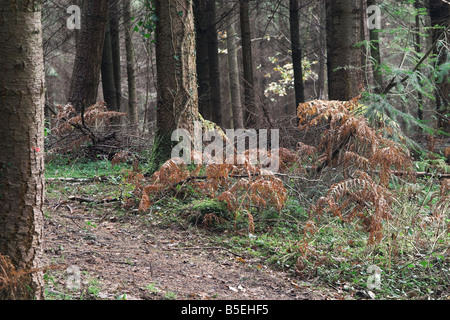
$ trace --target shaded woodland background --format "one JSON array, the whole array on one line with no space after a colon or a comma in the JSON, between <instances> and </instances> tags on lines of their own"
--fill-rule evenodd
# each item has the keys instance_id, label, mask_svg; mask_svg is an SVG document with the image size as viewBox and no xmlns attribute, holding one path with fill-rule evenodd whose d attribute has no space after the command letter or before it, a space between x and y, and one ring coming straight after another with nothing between
<instances>
[{"instance_id":1,"label":"shaded woodland background","mask_svg":"<svg viewBox=\"0 0 450 320\"><path fill-rule=\"evenodd\" d=\"M251 64L254 78L251 90L258 108L257 127L275 127L286 131L282 134L284 146L294 146L298 138L290 138L296 133L296 111L298 103L315 99L348 100L353 97L337 87L330 97L329 92L330 82L344 85L347 79L328 77L327 52L335 44L336 59L348 60L345 56L359 54L359 65L350 77L357 79L359 86L352 93L358 94L364 90L372 103L382 97L377 90L378 80L382 89L392 84L391 77L400 77L414 70L417 62L434 42L436 31L431 27L436 18L431 16L428 2L416 1L381 1L377 3L382 10L380 30L367 30L365 9L375 1L356 1L360 14L350 18L361 25L361 34L354 44L359 43L359 53L351 52L341 45L346 34L329 34L328 41L326 18L331 19L335 13L326 8L326 1L248 1L252 55L249 61L243 60L239 3L234 1L197 1L195 11L197 39L197 71L199 87L199 110L205 119L212 120L223 128L233 128L240 119L238 109L242 110L246 121L245 93L247 81L244 74L244 66ZM131 99L136 105L140 140L150 141L156 125L156 59L151 25L152 21L151 4L140 1L129 1L131 12L124 11L124 4L129 2L114 0L109 5L109 25L101 61L94 62L101 66L101 80L97 100L104 100L109 110L130 113L130 84L136 88L136 96ZM43 13L44 47L47 87L47 120L51 115L51 110L67 103L70 92L78 31L66 28L67 15L66 9L73 1L44 1ZM391 115L397 110L411 116L393 117L409 135L419 138L422 132L415 119L435 129L448 128L448 111L437 112L436 94L443 97L448 109L448 92L436 91L431 83L424 80L434 77L430 72L432 61L428 66L402 88L397 84L378 107L383 113ZM302 82L294 77L293 48L298 43L299 47L295 53L302 61ZM294 43L296 34L291 34L292 20L298 17L298 40ZM127 56L136 77L127 81ZM432 1L432 5L448 9L444 2ZM440 63L446 68L439 72L447 79L447 63ZM383 72L381 81L375 69ZM438 50L446 52L448 48L444 45ZM232 82L234 72L239 82ZM448 22L444 16L443 25ZM238 65L232 65L234 58ZM131 41L127 47L127 38ZM207 54L212 51L218 54Z\"/></svg>"}]
</instances>

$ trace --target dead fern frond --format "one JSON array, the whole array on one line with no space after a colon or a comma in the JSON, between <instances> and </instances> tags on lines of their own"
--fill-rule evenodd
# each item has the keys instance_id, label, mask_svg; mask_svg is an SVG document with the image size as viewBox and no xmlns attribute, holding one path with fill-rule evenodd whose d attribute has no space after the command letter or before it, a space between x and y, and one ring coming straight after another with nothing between
<instances>
[{"instance_id":1,"label":"dead fern frond","mask_svg":"<svg viewBox=\"0 0 450 320\"><path fill-rule=\"evenodd\" d=\"M388 188L390 179L394 176L395 171L405 172L405 177L412 172L412 164L409 153L405 148L384 136L389 130L377 129L372 128L363 116L358 116L354 111L361 108L357 98L347 102L318 100L300 104L298 109L299 127L304 131L321 124L325 129L316 148L320 162L317 167L317 172L321 172L325 167L335 167L339 166L343 168L346 179L331 186L326 196L319 199L313 207L313 212L319 215L327 211L347 222L357 219L361 221L363 225L370 235L370 242L375 242L381 240L382 221L390 218L393 198ZM302 150L307 148L301 145Z\"/></svg>"}]
</instances>

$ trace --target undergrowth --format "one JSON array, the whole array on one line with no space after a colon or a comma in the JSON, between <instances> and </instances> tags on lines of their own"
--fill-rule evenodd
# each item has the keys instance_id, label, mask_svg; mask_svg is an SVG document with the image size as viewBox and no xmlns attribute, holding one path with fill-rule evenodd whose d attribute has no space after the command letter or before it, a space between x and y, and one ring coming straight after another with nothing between
<instances>
[{"instance_id":1,"label":"undergrowth","mask_svg":"<svg viewBox=\"0 0 450 320\"><path fill-rule=\"evenodd\" d=\"M279 149L280 170L275 173L264 172L264 165L247 161L242 164L215 164L187 165L176 158L167 160L150 178L143 174L145 163L141 163L127 153L119 153L110 161L86 162L53 157L47 166L47 177L82 177L107 176L110 183L101 193L119 195L121 211L138 213L145 226L196 228L205 232L210 240L240 255L240 262L255 268L269 266L291 272L296 279L325 284L350 297L392 299L421 298L447 299L450 295L448 286L450 266L450 180L431 175L418 176L416 172L446 173L449 167L441 158L428 155L420 159L413 159L401 139L396 143L391 139L389 127L373 126L357 112L361 106L356 99L348 102L328 101L315 101L300 105L299 112L301 130L312 130L316 125L326 128L316 146L299 142L296 150ZM370 284L374 265L380 270L380 284L374 288ZM91 192L101 187L98 182Z\"/></svg>"}]
</instances>

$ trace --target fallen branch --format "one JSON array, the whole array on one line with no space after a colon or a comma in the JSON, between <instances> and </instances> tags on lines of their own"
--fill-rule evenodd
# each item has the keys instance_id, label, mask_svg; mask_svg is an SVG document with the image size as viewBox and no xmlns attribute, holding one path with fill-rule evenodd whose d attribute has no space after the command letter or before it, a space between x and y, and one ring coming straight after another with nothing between
<instances>
[{"instance_id":1,"label":"fallen branch","mask_svg":"<svg viewBox=\"0 0 450 320\"><path fill-rule=\"evenodd\" d=\"M78 197L70 197L69 200L72 201L77 201L81 203L93 203L98 204L109 203L121 201L123 200L119 198L106 199L100 200L95 200L90 198Z\"/></svg>"},{"instance_id":2,"label":"fallen branch","mask_svg":"<svg viewBox=\"0 0 450 320\"><path fill-rule=\"evenodd\" d=\"M46 181L49 182L58 182L77 183L83 183L102 182L107 182L108 180L109 179L105 176L97 176L99 177L87 178L46 178Z\"/></svg>"}]
</instances>

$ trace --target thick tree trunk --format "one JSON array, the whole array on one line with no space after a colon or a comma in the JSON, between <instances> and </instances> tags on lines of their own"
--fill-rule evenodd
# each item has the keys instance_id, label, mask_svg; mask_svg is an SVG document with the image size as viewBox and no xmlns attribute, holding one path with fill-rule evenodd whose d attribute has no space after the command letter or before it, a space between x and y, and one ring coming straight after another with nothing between
<instances>
[{"instance_id":1,"label":"thick tree trunk","mask_svg":"<svg viewBox=\"0 0 450 320\"><path fill-rule=\"evenodd\" d=\"M253 60L252 49L250 19L249 8L249 0L239 0L240 4L240 16L241 32L242 44L243 66L244 88L244 127L253 128L257 125L259 114L257 110L255 101L254 82Z\"/></svg>"},{"instance_id":2,"label":"thick tree trunk","mask_svg":"<svg viewBox=\"0 0 450 320\"><path fill-rule=\"evenodd\" d=\"M294 84L295 94L296 106L295 110L297 110L299 104L305 102L304 85L303 78L302 57L302 53L300 41L299 20L299 5L298 0L290 0L290 21L291 43L292 56L294 76Z\"/></svg>"},{"instance_id":3,"label":"thick tree trunk","mask_svg":"<svg viewBox=\"0 0 450 320\"><path fill-rule=\"evenodd\" d=\"M85 0L82 12L82 20L81 27L70 87L68 100L79 112L83 109L95 103L97 98L103 49L107 19L107 15L109 0Z\"/></svg>"},{"instance_id":4,"label":"thick tree trunk","mask_svg":"<svg viewBox=\"0 0 450 320\"><path fill-rule=\"evenodd\" d=\"M361 49L355 48L355 44L359 42L363 33L361 29L362 9L360 0L326 0L327 14L327 55L329 99L334 100L348 100L357 96L362 90L364 86L364 76Z\"/></svg>"},{"instance_id":5,"label":"thick tree trunk","mask_svg":"<svg viewBox=\"0 0 450 320\"><path fill-rule=\"evenodd\" d=\"M43 274L39 270L42 251L44 184L44 155L43 148L45 89L45 84L41 22L41 1L24 1L0 0L0 110L1 114L0 131L0 198L0 254L9 257L15 269L26 272L13 292L8 290L0 291L0 299L43 299Z\"/></svg>"},{"instance_id":6,"label":"thick tree trunk","mask_svg":"<svg viewBox=\"0 0 450 320\"><path fill-rule=\"evenodd\" d=\"M232 121L234 129L240 129L244 128L241 98L239 75L239 69L237 52L238 50L238 44L236 40L237 34L236 35L235 23L229 20L227 30L227 40L228 62L229 84L230 97L232 113Z\"/></svg>"},{"instance_id":7,"label":"thick tree trunk","mask_svg":"<svg viewBox=\"0 0 450 320\"><path fill-rule=\"evenodd\" d=\"M151 171L157 170L163 163L171 157L172 148L178 142L171 142L171 135L175 129L187 129L193 137L194 131L194 123L198 118L198 99L195 52L195 33L192 0L156 0L156 12L158 19L156 27L156 53L157 75L157 128L153 147Z\"/></svg>"},{"instance_id":8,"label":"thick tree trunk","mask_svg":"<svg viewBox=\"0 0 450 320\"><path fill-rule=\"evenodd\" d=\"M447 40L450 34L446 28L450 25L450 4L446 3L441 0L429 0L429 8L432 28L436 26L440 27L433 30L433 43L440 39L444 40L445 38L443 34L445 29L447 32ZM436 99L436 109L438 117L438 127L448 132L450 131L450 122L446 114L450 113L450 83L448 75L446 77L442 77L442 80L436 82L436 91L435 95ZM439 42L434 52L437 57L437 61L436 68L440 68L449 58L449 54L448 47Z\"/></svg>"},{"instance_id":9,"label":"thick tree trunk","mask_svg":"<svg viewBox=\"0 0 450 320\"><path fill-rule=\"evenodd\" d=\"M137 96L136 83L136 77L134 68L135 62L135 57L132 40L131 32L132 28L131 19L131 0L123 0L123 8L124 12L123 16L125 29L125 43L127 66L128 90L128 114L131 127L131 132L135 134L139 134L139 117Z\"/></svg>"}]
</instances>

